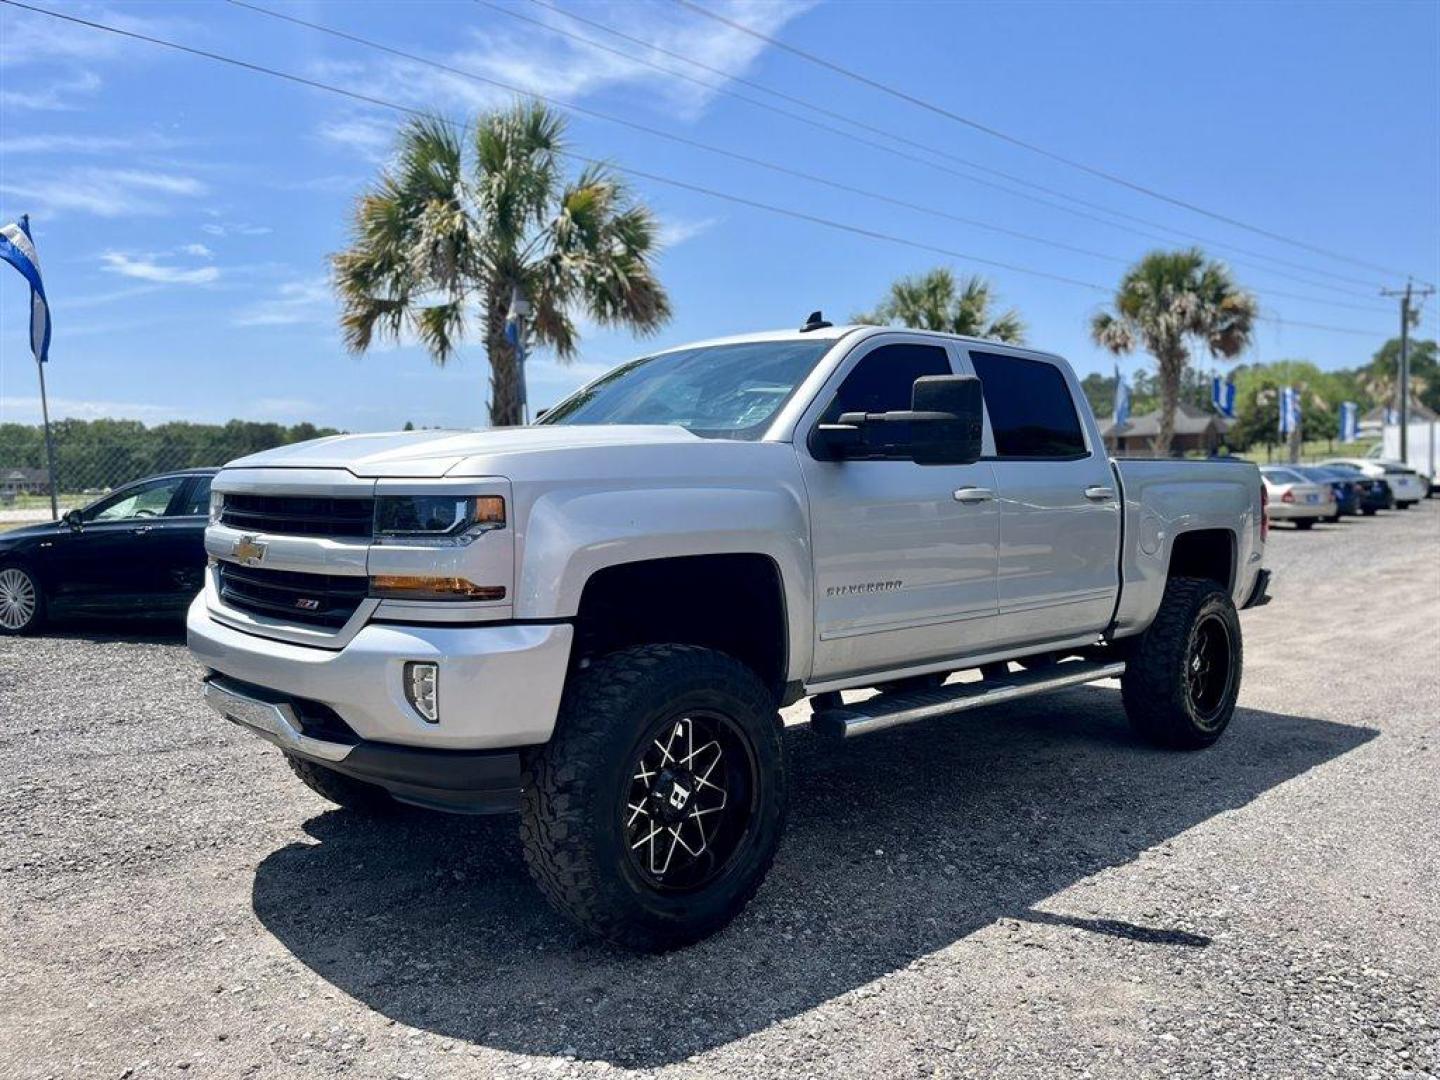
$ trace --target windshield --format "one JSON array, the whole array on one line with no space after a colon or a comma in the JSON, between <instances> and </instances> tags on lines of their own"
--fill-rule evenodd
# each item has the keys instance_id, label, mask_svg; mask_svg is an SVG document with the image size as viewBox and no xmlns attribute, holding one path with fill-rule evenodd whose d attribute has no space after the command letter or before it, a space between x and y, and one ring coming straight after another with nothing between
<instances>
[{"instance_id":1,"label":"windshield","mask_svg":"<svg viewBox=\"0 0 1440 1080\"><path fill-rule=\"evenodd\" d=\"M677 350L628 362L555 406L539 423L547 425L654 424L678 425L703 438L758 439L783 403L833 343L830 339L736 343Z\"/></svg>"}]
</instances>

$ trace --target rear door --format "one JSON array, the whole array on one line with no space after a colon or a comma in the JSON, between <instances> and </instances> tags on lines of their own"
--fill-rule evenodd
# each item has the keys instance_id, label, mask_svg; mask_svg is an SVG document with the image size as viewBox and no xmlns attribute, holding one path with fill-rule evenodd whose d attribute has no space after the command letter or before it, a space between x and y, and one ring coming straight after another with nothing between
<instances>
[{"instance_id":1,"label":"rear door","mask_svg":"<svg viewBox=\"0 0 1440 1080\"><path fill-rule=\"evenodd\" d=\"M911 408L914 381L921 376L955 374L956 360L948 341L898 332L864 339L846 358L796 428L795 442L810 505L815 584L816 646L812 682L925 663L982 651L993 640L996 609L995 579L999 519L991 465L925 466L902 460L822 461L812 455L807 441L815 426L851 411L884 412Z\"/></svg>"},{"instance_id":2,"label":"rear door","mask_svg":"<svg viewBox=\"0 0 1440 1080\"><path fill-rule=\"evenodd\" d=\"M1078 388L1067 369L1041 356L970 347L967 359L982 384L986 410L986 453L994 472L1000 509L997 587L999 639L1005 643L1057 641L1099 632L1110 622L1119 586L1120 503L1117 482L1092 425L1088 430L1074 402Z\"/></svg>"},{"instance_id":3,"label":"rear door","mask_svg":"<svg viewBox=\"0 0 1440 1080\"><path fill-rule=\"evenodd\" d=\"M168 607L185 607L202 588L205 563L204 532L207 525L211 476L192 476L174 499L163 516L152 523L147 538L147 555L156 572L156 605Z\"/></svg>"}]
</instances>

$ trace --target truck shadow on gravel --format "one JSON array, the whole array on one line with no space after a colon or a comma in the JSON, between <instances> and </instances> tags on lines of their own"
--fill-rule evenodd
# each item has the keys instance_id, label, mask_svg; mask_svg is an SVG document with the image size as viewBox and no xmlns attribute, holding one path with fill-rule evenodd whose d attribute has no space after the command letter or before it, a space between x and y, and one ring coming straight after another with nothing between
<instances>
[{"instance_id":1,"label":"truck shadow on gravel","mask_svg":"<svg viewBox=\"0 0 1440 1080\"><path fill-rule=\"evenodd\" d=\"M294 955L333 985L392 1019L445 1036L524 1054L567 1055L637 1067L672 1063L786 1020L943 948L1004 916L1137 940L1146 948L1189 949L1208 945L1205 928L1142 927L1103 917L1057 916L1029 910L1069 885L1134 857L1217 814L1244 806L1265 792L1370 740L1375 731L1314 719L1242 709L1219 746L1197 755L1152 751L1129 734L1115 690L1086 688L957 719L911 726L835 747L800 727L787 732L793 774L790 825L773 872L755 902L726 932L685 951L657 957L631 955L585 938L549 910L526 876L512 819L450 818L416 811L395 822L372 822L340 810L323 814L305 824L317 844L285 846L262 861L253 886L253 905L260 920Z\"/></svg>"}]
</instances>

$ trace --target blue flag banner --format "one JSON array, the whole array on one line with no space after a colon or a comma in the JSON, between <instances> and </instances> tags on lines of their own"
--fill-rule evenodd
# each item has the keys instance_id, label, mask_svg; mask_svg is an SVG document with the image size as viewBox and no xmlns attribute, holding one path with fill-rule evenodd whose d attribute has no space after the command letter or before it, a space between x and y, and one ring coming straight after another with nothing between
<instances>
[{"instance_id":1,"label":"blue flag banner","mask_svg":"<svg viewBox=\"0 0 1440 1080\"><path fill-rule=\"evenodd\" d=\"M8 224L0 228L0 258L9 263L25 277L31 288L31 348L38 362L44 363L47 359L51 335L50 318L37 254L29 229L28 214L17 223Z\"/></svg>"},{"instance_id":2,"label":"blue flag banner","mask_svg":"<svg viewBox=\"0 0 1440 1080\"><path fill-rule=\"evenodd\" d=\"M1235 403L1236 389L1234 383L1215 376L1212 380L1212 403L1217 412L1226 417L1233 419L1235 415Z\"/></svg>"},{"instance_id":3,"label":"blue flag banner","mask_svg":"<svg viewBox=\"0 0 1440 1080\"><path fill-rule=\"evenodd\" d=\"M1341 404L1339 426L1339 437L1341 442L1348 443L1358 441L1358 405L1354 402L1346 401Z\"/></svg>"},{"instance_id":4,"label":"blue flag banner","mask_svg":"<svg viewBox=\"0 0 1440 1080\"><path fill-rule=\"evenodd\" d=\"M1302 419L1300 397L1299 391L1292 387L1281 388L1280 399L1280 417L1279 434L1287 437L1292 432L1300 429Z\"/></svg>"},{"instance_id":5,"label":"blue flag banner","mask_svg":"<svg viewBox=\"0 0 1440 1080\"><path fill-rule=\"evenodd\" d=\"M1127 423L1130 415L1130 391L1128 386L1123 380L1117 366L1115 370L1116 385L1114 411L1114 425L1117 429Z\"/></svg>"}]
</instances>

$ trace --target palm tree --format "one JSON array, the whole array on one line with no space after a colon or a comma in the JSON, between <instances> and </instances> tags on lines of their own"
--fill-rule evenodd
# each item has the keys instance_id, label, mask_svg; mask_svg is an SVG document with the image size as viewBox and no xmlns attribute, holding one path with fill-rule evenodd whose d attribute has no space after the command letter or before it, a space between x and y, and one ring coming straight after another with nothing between
<instances>
[{"instance_id":1,"label":"palm tree","mask_svg":"<svg viewBox=\"0 0 1440 1080\"><path fill-rule=\"evenodd\" d=\"M507 314L516 293L530 301L527 340L552 348L562 361L574 356L577 343L576 315L584 314L601 325L623 325L643 334L654 331L670 317L669 299L656 277L657 223L650 209L634 200L610 170L593 165L566 183L558 161L564 151L564 119L540 104L522 104L483 116L465 132L438 118L413 119L400 131L396 156L354 206L350 248L332 256L333 281L342 303L341 327L349 351L363 354L377 337L397 342L406 330L420 340L438 365L450 361L473 322L483 339L491 371L490 418L494 426L522 423L520 374L515 349L504 333Z\"/></svg>"},{"instance_id":2,"label":"palm tree","mask_svg":"<svg viewBox=\"0 0 1440 1080\"><path fill-rule=\"evenodd\" d=\"M872 313L855 316L853 322L883 325L897 323L909 327L1015 343L1023 342L1025 326L1017 311L1010 309L992 318L990 310L994 297L989 283L978 275L971 275L959 286L954 274L948 268L938 267L920 276L903 278L892 283L889 294Z\"/></svg>"},{"instance_id":3,"label":"palm tree","mask_svg":"<svg viewBox=\"0 0 1440 1080\"><path fill-rule=\"evenodd\" d=\"M1168 455L1181 383L1189 358L1189 340L1200 340L1213 358L1234 359L1249 345L1259 305L1253 295L1239 288L1224 265L1207 259L1198 248L1181 251L1152 251L1125 274L1116 293L1113 310L1095 315L1090 326L1094 341L1117 355L1131 353L1140 344L1156 359L1161 391L1161 421L1153 452Z\"/></svg>"}]
</instances>

